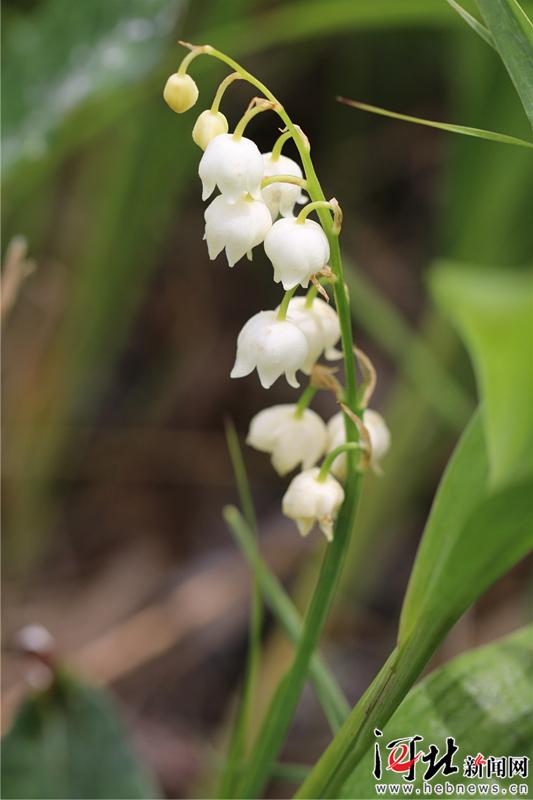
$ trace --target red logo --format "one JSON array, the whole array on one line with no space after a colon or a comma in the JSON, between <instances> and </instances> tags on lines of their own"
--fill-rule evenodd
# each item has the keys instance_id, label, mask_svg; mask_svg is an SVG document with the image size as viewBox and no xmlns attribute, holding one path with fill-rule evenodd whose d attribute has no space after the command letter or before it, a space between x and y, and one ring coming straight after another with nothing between
<instances>
[{"instance_id":1,"label":"red logo","mask_svg":"<svg viewBox=\"0 0 533 800\"><path fill-rule=\"evenodd\" d=\"M406 743L400 743L389 753L387 769L400 773L407 772L414 766L421 756L423 752L419 752L414 758L409 759L408 757L410 748Z\"/></svg>"}]
</instances>

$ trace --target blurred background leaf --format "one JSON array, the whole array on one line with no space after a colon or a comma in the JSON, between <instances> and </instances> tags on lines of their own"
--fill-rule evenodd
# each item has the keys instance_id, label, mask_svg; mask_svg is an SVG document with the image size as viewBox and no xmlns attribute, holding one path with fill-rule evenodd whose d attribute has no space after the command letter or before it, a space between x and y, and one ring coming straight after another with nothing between
<instances>
[{"instance_id":1,"label":"blurred background leaf","mask_svg":"<svg viewBox=\"0 0 533 800\"><path fill-rule=\"evenodd\" d=\"M488 447L492 484L499 485L512 482L518 477L533 473L533 305L533 273L529 271L518 272L474 269L455 264L443 263L436 266L431 275L431 283L438 302L458 328L469 350L476 373L480 395L483 400L483 416Z\"/></svg>"},{"instance_id":2,"label":"blurred background leaf","mask_svg":"<svg viewBox=\"0 0 533 800\"><path fill-rule=\"evenodd\" d=\"M49 689L33 693L20 708L11 730L2 741L2 796L8 800L19 798L47 798L61 800L69 798L96 798L107 799L154 798L160 796L154 782L132 753L125 740L125 733L112 701L103 691L78 682L74 677L58 671Z\"/></svg>"}]
</instances>

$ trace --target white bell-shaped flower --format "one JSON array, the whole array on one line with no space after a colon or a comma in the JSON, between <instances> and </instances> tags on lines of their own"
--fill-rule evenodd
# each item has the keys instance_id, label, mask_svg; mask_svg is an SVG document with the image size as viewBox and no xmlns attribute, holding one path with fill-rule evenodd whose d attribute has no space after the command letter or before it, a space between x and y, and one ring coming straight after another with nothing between
<instances>
[{"instance_id":1,"label":"white bell-shaped flower","mask_svg":"<svg viewBox=\"0 0 533 800\"><path fill-rule=\"evenodd\" d=\"M370 463L375 472L381 473L380 462L390 448L391 437L390 432L382 416L377 412L371 409L366 409L363 414L363 422L368 431L372 450ZM327 451L330 452L345 443L345 426L343 413L339 412L331 418L327 424L327 432L328 438ZM330 471L342 481L346 478L347 465L346 454L342 453L335 459Z\"/></svg>"},{"instance_id":2,"label":"white bell-shaped flower","mask_svg":"<svg viewBox=\"0 0 533 800\"><path fill-rule=\"evenodd\" d=\"M280 182L271 184L262 189L262 196L272 215L272 219L276 220L279 214L285 217L292 217L295 203L305 203L307 198L298 185ZM280 175L289 175L299 178L303 178L303 174L299 165L291 159L283 155L273 159L271 152L263 154L264 168L264 177L268 177Z\"/></svg>"},{"instance_id":3,"label":"white bell-shaped flower","mask_svg":"<svg viewBox=\"0 0 533 800\"><path fill-rule=\"evenodd\" d=\"M212 111L208 109L202 112L198 117L192 131L192 137L194 142L203 150L205 150L210 141L217 136L228 133L228 122L225 116L219 111Z\"/></svg>"},{"instance_id":4,"label":"white bell-shaped flower","mask_svg":"<svg viewBox=\"0 0 533 800\"><path fill-rule=\"evenodd\" d=\"M274 267L274 281L282 283L284 289L288 290L298 285L307 288L311 276L327 265L330 254L328 240L321 226L312 220L306 219L301 223L292 217L277 220L272 226L265 240L265 250Z\"/></svg>"},{"instance_id":5,"label":"white bell-shaped flower","mask_svg":"<svg viewBox=\"0 0 533 800\"><path fill-rule=\"evenodd\" d=\"M257 200L261 199L260 185L264 174L264 165L262 156L255 143L246 137L235 138L233 134L226 133L217 136L210 141L206 148L199 165L199 173L202 183L202 200L208 199L217 186L229 202L235 202L247 193Z\"/></svg>"},{"instance_id":6,"label":"white bell-shaped flower","mask_svg":"<svg viewBox=\"0 0 533 800\"><path fill-rule=\"evenodd\" d=\"M225 249L230 268L247 253L251 253L252 249L263 241L272 223L271 217L267 207L262 201L254 200L250 195L242 196L236 203L229 202L225 195L218 195L205 210L205 229L204 238L207 243L209 256L212 261Z\"/></svg>"},{"instance_id":7,"label":"white bell-shaped flower","mask_svg":"<svg viewBox=\"0 0 533 800\"><path fill-rule=\"evenodd\" d=\"M340 326L336 311L320 298L314 298L311 306L307 306L307 298L303 296L291 298L288 307L288 316L302 331L306 337L309 350L308 358L301 370L306 374L310 374L314 365L324 352L327 358L338 358L338 352L333 348L340 336Z\"/></svg>"},{"instance_id":8,"label":"white bell-shaped flower","mask_svg":"<svg viewBox=\"0 0 533 800\"><path fill-rule=\"evenodd\" d=\"M307 340L299 328L287 319L279 320L276 311L261 311L252 317L243 327L238 337L236 361L231 372L231 378L243 377L249 374L256 368L263 387L267 389L284 373L289 384L295 388L300 387L295 374L306 361L308 354Z\"/></svg>"},{"instance_id":9,"label":"white bell-shaped flower","mask_svg":"<svg viewBox=\"0 0 533 800\"><path fill-rule=\"evenodd\" d=\"M299 473L291 482L282 500L282 510L287 517L295 521L301 535L306 536L317 521L328 541L332 541L334 523L339 509L344 499L344 492L342 487L336 479L328 474L324 481L318 480L320 469L316 467Z\"/></svg>"},{"instance_id":10,"label":"white bell-shaped flower","mask_svg":"<svg viewBox=\"0 0 533 800\"><path fill-rule=\"evenodd\" d=\"M310 469L324 453L327 439L326 426L320 416L310 409L305 409L301 414L297 414L297 406L293 404L282 404L265 409L255 415L251 421L247 439L247 444L262 452L270 453L272 465L279 475L285 475L301 464L303 469Z\"/></svg>"}]
</instances>

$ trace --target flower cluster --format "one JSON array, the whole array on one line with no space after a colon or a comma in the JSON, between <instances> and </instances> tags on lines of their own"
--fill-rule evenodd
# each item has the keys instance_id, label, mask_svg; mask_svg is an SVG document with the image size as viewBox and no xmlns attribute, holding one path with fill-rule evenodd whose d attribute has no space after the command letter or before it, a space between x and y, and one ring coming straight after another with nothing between
<instances>
[{"instance_id":1,"label":"flower cluster","mask_svg":"<svg viewBox=\"0 0 533 800\"><path fill-rule=\"evenodd\" d=\"M236 71L222 81L210 108L200 113L192 132L193 140L203 151L198 170L202 186L202 200L211 200L205 211L205 239L210 260L216 259L223 251L230 268L245 256L251 261L254 249L262 245L273 269L273 280L283 286L285 294L277 309L259 311L246 322L237 337L237 350L231 378L245 377L256 369L262 386L267 390L283 374L291 387L298 388L298 371L312 378L298 403L273 406L262 411L252 419L247 440L248 444L271 455L273 467L282 476L301 466L302 470L291 482L282 500L283 513L295 521L301 534L306 536L317 522L328 540L332 539L335 519L345 497L341 482L346 479L346 451L359 445L346 442L344 414L340 412L326 424L308 405L317 389L313 376L318 360L323 356L330 361L344 355L335 348L341 337L341 325L324 286L337 280L329 266L331 231L328 236L320 223L307 218L312 211L327 208L333 213L335 236L340 228L340 210L336 201L314 199L301 165L281 152L285 142L293 138L300 147L309 145L302 132L292 124L277 138L270 152L261 153L254 141L243 134L254 115L268 110L279 111L276 103L266 98L255 98L232 132L219 107L223 94L232 81L247 77ZM194 48L167 82L163 94L168 105L179 114L195 105L199 91L187 71L188 64L201 52L213 53L212 47ZM361 416L371 451L368 456L375 469L389 446L389 432L383 420L375 411L367 410ZM308 290L305 295L293 296L298 287ZM326 454L322 467L314 466ZM311 202L307 203L306 190L311 193ZM304 206L295 216L296 205Z\"/></svg>"}]
</instances>

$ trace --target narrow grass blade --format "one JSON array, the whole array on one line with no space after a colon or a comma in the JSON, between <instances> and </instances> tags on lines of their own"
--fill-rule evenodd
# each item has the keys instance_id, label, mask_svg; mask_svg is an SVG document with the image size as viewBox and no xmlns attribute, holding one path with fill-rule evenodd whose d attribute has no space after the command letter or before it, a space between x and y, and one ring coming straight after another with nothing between
<instances>
[{"instance_id":1,"label":"narrow grass blade","mask_svg":"<svg viewBox=\"0 0 533 800\"><path fill-rule=\"evenodd\" d=\"M263 619L262 596L257 574L254 570L250 612L248 650L242 692L230 741L225 766L221 777L218 795L221 799L231 797L245 756L245 748L246 734L251 712L254 693L261 655L261 632ZM241 507L253 541L257 536L257 523L253 499L246 469L235 427L231 421L227 419L225 426L227 445L234 474Z\"/></svg>"},{"instance_id":2,"label":"narrow grass blade","mask_svg":"<svg viewBox=\"0 0 533 800\"><path fill-rule=\"evenodd\" d=\"M298 611L276 577L262 558L251 530L237 509L230 506L223 511L224 518L233 536L258 579L266 601L288 636L294 643L298 642L302 632L302 622ZM333 732L337 731L349 714L350 707L335 679L319 655L315 655L312 659L310 669L310 676L318 698Z\"/></svg>"},{"instance_id":3,"label":"narrow grass blade","mask_svg":"<svg viewBox=\"0 0 533 800\"><path fill-rule=\"evenodd\" d=\"M533 143L508 135L476 128L447 123L410 116L361 102L342 97L337 97L338 101L348 106L372 113L403 121L434 128L448 132L456 133L499 143L531 148L533 148Z\"/></svg>"},{"instance_id":4,"label":"narrow grass blade","mask_svg":"<svg viewBox=\"0 0 533 800\"><path fill-rule=\"evenodd\" d=\"M448 3L477 34L488 43L491 47L495 48L494 40L489 30L474 17L455 0L446 0Z\"/></svg>"},{"instance_id":5,"label":"narrow grass blade","mask_svg":"<svg viewBox=\"0 0 533 800\"><path fill-rule=\"evenodd\" d=\"M478 6L490 31L499 54L517 90L531 125L533 128L533 24L520 5L516 0L477 0Z\"/></svg>"}]
</instances>

